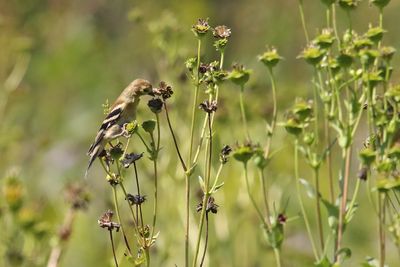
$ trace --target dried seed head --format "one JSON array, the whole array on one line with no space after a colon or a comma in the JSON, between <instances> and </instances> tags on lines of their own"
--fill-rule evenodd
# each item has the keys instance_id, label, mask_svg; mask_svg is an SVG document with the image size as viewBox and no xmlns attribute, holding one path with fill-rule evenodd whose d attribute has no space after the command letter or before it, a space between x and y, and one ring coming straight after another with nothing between
<instances>
[{"instance_id":1,"label":"dried seed head","mask_svg":"<svg viewBox=\"0 0 400 267\"><path fill-rule=\"evenodd\" d=\"M217 38L224 39L226 39L230 37L231 35L231 29L224 25L219 25L221 26L216 26L213 31L213 36Z\"/></svg>"},{"instance_id":2,"label":"dried seed head","mask_svg":"<svg viewBox=\"0 0 400 267\"><path fill-rule=\"evenodd\" d=\"M364 166L359 170L358 174L358 178L363 181L366 181L368 177L368 171L369 171L368 167Z\"/></svg>"},{"instance_id":3,"label":"dried seed head","mask_svg":"<svg viewBox=\"0 0 400 267\"><path fill-rule=\"evenodd\" d=\"M232 149L229 145L225 145L221 150L220 155L220 162L223 164L227 163L228 159L229 156L232 151Z\"/></svg>"},{"instance_id":4,"label":"dried seed head","mask_svg":"<svg viewBox=\"0 0 400 267\"><path fill-rule=\"evenodd\" d=\"M172 87L165 82L163 81L161 81L159 85L159 88L153 88L153 94L156 95L161 96L163 100L165 100L171 97L173 93Z\"/></svg>"},{"instance_id":5,"label":"dried seed head","mask_svg":"<svg viewBox=\"0 0 400 267\"><path fill-rule=\"evenodd\" d=\"M217 109L217 101L213 100L211 102L207 100L206 100L200 104L199 107L201 109L207 113L210 113L208 114L215 112Z\"/></svg>"},{"instance_id":6,"label":"dried seed head","mask_svg":"<svg viewBox=\"0 0 400 267\"><path fill-rule=\"evenodd\" d=\"M112 218L114 213L110 210L107 210L100 218L98 221L99 226L102 228L106 228L110 231L115 230L118 232L120 227L120 224L115 222L112 222Z\"/></svg>"},{"instance_id":7,"label":"dried seed head","mask_svg":"<svg viewBox=\"0 0 400 267\"><path fill-rule=\"evenodd\" d=\"M121 160L120 161L124 167L125 168L129 168L130 165L141 158L142 158L143 154L144 153L135 154L137 153L131 153L129 154L125 154L124 158Z\"/></svg>"},{"instance_id":8,"label":"dried seed head","mask_svg":"<svg viewBox=\"0 0 400 267\"><path fill-rule=\"evenodd\" d=\"M284 224L287 220L286 214L285 216L283 213L280 213L277 218L277 222L281 224Z\"/></svg>"},{"instance_id":9,"label":"dried seed head","mask_svg":"<svg viewBox=\"0 0 400 267\"><path fill-rule=\"evenodd\" d=\"M200 18L195 25L192 26L192 30L197 37L202 37L209 31L210 27L210 26L208 23L208 18L206 19L202 19Z\"/></svg>"},{"instance_id":10,"label":"dried seed head","mask_svg":"<svg viewBox=\"0 0 400 267\"><path fill-rule=\"evenodd\" d=\"M163 105L163 101L159 98L154 98L148 101L148 106L153 113L160 113L162 110Z\"/></svg>"},{"instance_id":11,"label":"dried seed head","mask_svg":"<svg viewBox=\"0 0 400 267\"><path fill-rule=\"evenodd\" d=\"M212 212L212 213L216 214L218 211L219 206L215 203L215 200L211 195L208 199L206 210L206 213ZM197 205L196 209L198 213L199 212L201 211L203 207L203 203L201 202Z\"/></svg>"},{"instance_id":12,"label":"dried seed head","mask_svg":"<svg viewBox=\"0 0 400 267\"><path fill-rule=\"evenodd\" d=\"M88 193L82 185L76 184L71 184L66 187L65 193L65 197L68 203L70 203L72 208L76 210L81 209L86 209L90 199L90 197Z\"/></svg>"},{"instance_id":13,"label":"dried seed head","mask_svg":"<svg viewBox=\"0 0 400 267\"><path fill-rule=\"evenodd\" d=\"M142 204L146 201L146 196L138 195L127 194L127 200L129 201L130 205L138 205L138 206Z\"/></svg>"}]
</instances>

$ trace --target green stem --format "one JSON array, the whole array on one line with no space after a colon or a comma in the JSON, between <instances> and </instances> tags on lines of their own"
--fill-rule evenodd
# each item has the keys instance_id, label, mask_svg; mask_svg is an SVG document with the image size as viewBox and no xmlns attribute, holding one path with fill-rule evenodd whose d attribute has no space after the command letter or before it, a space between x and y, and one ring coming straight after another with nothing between
<instances>
[{"instance_id":1,"label":"green stem","mask_svg":"<svg viewBox=\"0 0 400 267\"><path fill-rule=\"evenodd\" d=\"M274 253L276 261L276 265L277 267L281 267L281 262L280 253L280 249L278 248L274 248Z\"/></svg>"},{"instance_id":2,"label":"green stem","mask_svg":"<svg viewBox=\"0 0 400 267\"><path fill-rule=\"evenodd\" d=\"M306 40L307 43L309 43L309 37L308 32L306 26L304 15L303 4L303 0L299 0L299 8L300 14L302 25Z\"/></svg>"},{"instance_id":3,"label":"green stem","mask_svg":"<svg viewBox=\"0 0 400 267\"><path fill-rule=\"evenodd\" d=\"M122 235L123 233L125 243L130 254L132 256L130 246L127 239L126 240L126 235L124 227L121 219L119 207L117 194L117 190L116 190L115 186L112 186L113 191L113 195L114 203L115 208L118 220L121 227Z\"/></svg>"},{"instance_id":4,"label":"green stem","mask_svg":"<svg viewBox=\"0 0 400 267\"><path fill-rule=\"evenodd\" d=\"M205 218L209 196L210 196L209 187L211 171L212 148L212 133L211 116L208 112L207 116L208 120L209 136L210 134L209 141L209 150L208 165L205 180L204 193L203 197L202 208L200 218L199 227L196 244L195 253L194 255L192 267L196 267L197 265L197 261L200 248L200 244Z\"/></svg>"},{"instance_id":5,"label":"green stem","mask_svg":"<svg viewBox=\"0 0 400 267\"><path fill-rule=\"evenodd\" d=\"M249 179L248 176L248 172L247 163L244 163L244 170L246 186L247 192L252 204L255 209L260 220L264 226L265 226L269 225L267 224L261 211L256 202L250 189Z\"/></svg>"},{"instance_id":6,"label":"green stem","mask_svg":"<svg viewBox=\"0 0 400 267\"><path fill-rule=\"evenodd\" d=\"M301 209L302 216L304 220L308 236L311 244L315 259L319 262L319 257L311 230L311 229L306 213L302 197L301 198L300 181L299 173L298 152L298 139L295 140L294 162L295 166L294 165L295 171L296 185L296 189L300 207Z\"/></svg>"},{"instance_id":7,"label":"green stem","mask_svg":"<svg viewBox=\"0 0 400 267\"><path fill-rule=\"evenodd\" d=\"M335 35L336 39L338 43L338 47L340 51L341 44L341 41L338 34L336 18L336 9L335 4L336 3L332 4L332 22Z\"/></svg>"},{"instance_id":8,"label":"green stem","mask_svg":"<svg viewBox=\"0 0 400 267\"><path fill-rule=\"evenodd\" d=\"M341 261L337 257L337 252L341 249L343 234L344 227L345 223L346 207L348 192L348 186L350 170L351 154L351 147L348 147L344 149L343 158L344 164L345 162L344 171L342 188L341 205L340 203L339 216L339 221L337 234L337 238L335 256L335 261L337 260Z\"/></svg>"},{"instance_id":9,"label":"green stem","mask_svg":"<svg viewBox=\"0 0 400 267\"><path fill-rule=\"evenodd\" d=\"M379 248L380 256L379 265L380 267L384 267L385 265L385 253L386 249L385 238L385 227L384 229L385 223L385 195L379 192L378 193L378 205L379 211L378 209L379 217L379 227L378 225L379 231Z\"/></svg>"},{"instance_id":10,"label":"green stem","mask_svg":"<svg viewBox=\"0 0 400 267\"><path fill-rule=\"evenodd\" d=\"M322 251L324 250L324 242L323 227L322 222L321 207L320 202L321 204L321 198L319 182L319 169L317 168L313 168L313 172L315 185L316 189L316 203L317 221L318 229L320 241L320 243Z\"/></svg>"},{"instance_id":11,"label":"green stem","mask_svg":"<svg viewBox=\"0 0 400 267\"><path fill-rule=\"evenodd\" d=\"M247 124L247 120L245 111L243 95L244 91L244 87L245 86L241 85L240 94L240 106L242 119L244 126L245 134L248 142L249 140L250 142L250 136Z\"/></svg>"},{"instance_id":12,"label":"green stem","mask_svg":"<svg viewBox=\"0 0 400 267\"><path fill-rule=\"evenodd\" d=\"M116 267L120 266L118 264L118 262L116 256L115 247L113 239L112 230L109 230L109 234L111 243L113 256L115 264ZM122 230L122 227L121 228Z\"/></svg>"},{"instance_id":13,"label":"green stem","mask_svg":"<svg viewBox=\"0 0 400 267\"><path fill-rule=\"evenodd\" d=\"M159 150L160 142L160 131L159 118L158 114L156 114L157 132L157 145L155 141L153 134L151 134L151 138L153 145L153 153L155 157L153 158L154 178L154 199L153 214L153 218L152 231L151 238L153 238L155 232L155 228L157 219L157 215L158 195L158 172L157 163Z\"/></svg>"},{"instance_id":14,"label":"green stem","mask_svg":"<svg viewBox=\"0 0 400 267\"><path fill-rule=\"evenodd\" d=\"M266 179L264 173L265 172L261 169L259 169L260 174L260 178L262 186L263 199L266 213L266 222L268 227L268 231L270 231L272 227L271 224L270 219L271 219L269 207L268 200L268 193L266 183Z\"/></svg>"},{"instance_id":15,"label":"green stem","mask_svg":"<svg viewBox=\"0 0 400 267\"><path fill-rule=\"evenodd\" d=\"M352 213L355 206L355 202L358 195L359 189L361 183L361 179L357 179L357 180L353 195L349 205L345 220L347 221L351 218L347 217L347 215L353 214Z\"/></svg>"},{"instance_id":16,"label":"green stem","mask_svg":"<svg viewBox=\"0 0 400 267\"><path fill-rule=\"evenodd\" d=\"M192 166L196 164L198 160L203 143L205 135L205 133L207 125L207 116L204 117L203 125L201 129L201 132L199 141L194 158L192 162ZM220 67L221 71L223 69L224 57L224 50L221 50L220 57ZM214 100L218 102L219 86L217 86L215 93L215 95ZM211 120L211 124L213 125L214 119L215 114L213 112ZM213 99L209 99L210 101Z\"/></svg>"},{"instance_id":17,"label":"green stem","mask_svg":"<svg viewBox=\"0 0 400 267\"><path fill-rule=\"evenodd\" d=\"M146 248L145 251L146 262L146 266L149 267L150 265L150 257L149 248Z\"/></svg>"}]
</instances>

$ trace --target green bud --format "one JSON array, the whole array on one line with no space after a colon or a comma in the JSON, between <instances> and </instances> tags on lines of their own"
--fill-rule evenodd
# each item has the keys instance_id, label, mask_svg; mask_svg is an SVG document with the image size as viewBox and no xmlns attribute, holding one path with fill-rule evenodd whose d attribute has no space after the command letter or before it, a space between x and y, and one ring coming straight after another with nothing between
<instances>
[{"instance_id":1,"label":"green bud","mask_svg":"<svg viewBox=\"0 0 400 267\"><path fill-rule=\"evenodd\" d=\"M152 134L156 126L156 121L154 120L146 120L148 121L144 121L141 125L145 132L146 132L150 134Z\"/></svg>"},{"instance_id":2,"label":"green bud","mask_svg":"<svg viewBox=\"0 0 400 267\"><path fill-rule=\"evenodd\" d=\"M288 119L285 123L284 126L287 132L290 134L297 136L301 134L303 129L303 126L294 119L290 118L292 119Z\"/></svg>"},{"instance_id":3,"label":"green bud","mask_svg":"<svg viewBox=\"0 0 400 267\"><path fill-rule=\"evenodd\" d=\"M314 45L311 45L302 51L302 53L297 57L300 58L304 58L306 61L308 63L314 66L315 66L319 63L320 63L326 53L326 51Z\"/></svg>"},{"instance_id":4,"label":"green bud","mask_svg":"<svg viewBox=\"0 0 400 267\"><path fill-rule=\"evenodd\" d=\"M376 6L381 9L388 5L390 1L391 0L370 0L370 2Z\"/></svg>"},{"instance_id":5,"label":"green bud","mask_svg":"<svg viewBox=\"0 0 400 267\"><path fill-rule=\"evenodd\" d=\"M244 86L250 78L251 70L246 70L243 66L243 65L234 64L233 69L228 75L227 78L237 85L242 86Z\"/></svg>"},{"instance_id":6,"label":"green bud","mask_svg":"<svg viewBox=\"0 0 400 267\"><path fill-rule=\"evenodd\" d=\"M247 164L247 163L255 153L251 145L241 145L234 150L233 154L233 158L238 161L243 162L241 163Z\"/></svg>"},{"instance_id":7,"label":"green bud","mask_svg":"<svg viewBox=\"0 0 400 267\"><path fill-rule=\"evenodd\" d=\"M313 43L319 46L320 48L325 49L331 47L334 42L335 38L333 34L333 30L331 29L323 29L322 33L313 40Z\"/></svg>"},{"instance_id":8,"label":"green bud","mask_svg":"<svg viewBox=\"0 0 400 267\"><path fill-rule=\"evenodd\" d=\"M125 129L129 135L132 135L137 132L138 128L138 124L136 120L131 122L127 124L126 123Z\"/></svg>"},{"instance_id":9,"label":"green bud","mask_svg":"<svg viewBox=\"0 0 400 267\"><path fill-rule=\"evenodd\" d=\"M383 35L386 31L380 27L370 27L366 34L366 37L372 41L372 42L377 43L382 40Z\"/></svg>"},{"instance_id":10,"label":"green bud","mask_svg":"<svg viewBox=\"0 0 400 267\"><path fill-rule=\"evenodd\" d=\"M358 2L360 2L360 0L339 0L339 2L338 2L340 7L346 10L353 10L358 7Z\"/></svg>"},{"instance_id":11,"label":"green bud","mask_svg":"<svg viewBox=\"0 0 400 267\"><path fill-rule=\"evenodd\" d=\"M276 49L274 48L270 49L269 49L265 52L262 55L258 56L259 61L260 61L265 65L270 68L272 68L276 66L282 58L278 53Z\"/></svg>"},{"instance_id":12,"label":"green bud","mask_svg":"<svg viewBox=\"0 0 400 267\"><path fill-rule=\"evenodd\" d=\"M374 151L370 148L366 148L362 150L361 150L359 154L360 159L363 165L369 167L375 161L376 155L375 151Z\"/></svg>"}]
</instances>

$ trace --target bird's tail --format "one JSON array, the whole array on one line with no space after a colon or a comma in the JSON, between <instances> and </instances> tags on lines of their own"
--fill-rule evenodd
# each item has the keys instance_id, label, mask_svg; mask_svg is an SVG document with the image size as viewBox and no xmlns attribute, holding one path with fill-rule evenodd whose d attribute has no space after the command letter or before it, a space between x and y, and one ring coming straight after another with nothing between
<instances>
[{"instance_id":1,"label":"bird's tail","mask_svg":"<svg viewBox=\"0 0 400 267\"><path fill-rule=\"evenodd\" d=\"M85 174L85 178L86 178L89 170L96 158L100 155L104 148L102 142L101 142L94 146L89 155L90 156L89 161Z\"/></svg>"}]
</instances>

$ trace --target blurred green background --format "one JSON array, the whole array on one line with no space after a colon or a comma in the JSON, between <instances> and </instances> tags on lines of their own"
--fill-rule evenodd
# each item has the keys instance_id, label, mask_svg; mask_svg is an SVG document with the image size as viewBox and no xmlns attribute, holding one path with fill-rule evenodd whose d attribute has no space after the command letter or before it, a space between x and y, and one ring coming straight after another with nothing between
<instances>
[{"instance_id":1,"label":"blurred green background","mask_svg":"<svg viewBox=\"0 0 400 267\"><path fill-rule=\"evenodd\" d=\"M96 161L86 181L83 177L87 162L86 152L104 115L102 105L107 99L111 102L129 82L138 77L147 78L156 86L160 80L168 81L174 89L170 110L183 151L187 151L190 119L189 102L194 88L186 78L184 60L196 54L196 40L190 29L198 18L209 18L212 26L224 24L232 28L232 36L226 50L226 69L234 62L242 63L254 70L245 92L252 137L261 144L265 139L265 118L271 117L271 91L266 68L259 63L256 56L264 51L266 45L274 45L285 59L276 69L278 91L279 119L297 96L310 97L312 69L296 57L304 47L305 42L298 11L297 0L199 1L57 0L0 0L0 177L5 177L11 172L16 173L25 185L25 198L33 210L34 216L45 222L45 232L40 252L45 260L48 256L49 248L65 216L67 205L62 195L66 185L73 182L87 183L92 200L87 210L78 215L71 238L60 266L112 266L112 256L107 233L97 226L97 219L107 208L112 208L111 189L105 180L100 165ZM264 240L255 211L251 206L245 190L240 164L231 160L223 171L222 178L226 185L215 196L220 209L217 215L212 217L209 249L208 266L274 266L273 253ZM162 116L162 151L160 157L160 208L158 226L161 235L152 253L153 266L183 266L184 210L184 177L179 165L164 118ZM294 193L291 138L280 128L272 146L280 149L267 172L271 203L275 202L278 211L288 201L286 213L289 217L296 216L299 211ZM357 266L367 255L378 257L377 222L363 190L359 198L360 207L354 221L346 232L344 245L353 249L353 256L346 266ZM238 88L231 83L226 83L222 86L216 126L216 151L224 145L244 141L238 102ZM311 250L301 219L286 224L283 251L284 266L310 266L312 262ZM385 9L384 28L388 30L383 42L400 50L400 30L399 26L400 1L395 0ZM305 0L304 5L309 32L313 36L323 27L325 20L324 6L318 1ZM361 33L367 31L369 22L377 26L378 12L364 0L353 16L354 29ZM139 165L144 192L148 192L146 215L150 220L152 206L151 161L144 159ZM2 253L14 245L16 249L33 245L16 239L13 244L4 242L8 229L3 227L0 231ZM206 39L203 53L206 62L218 59L210 37ZM394 246L389 245L387 254L389 266L398 266L399 258ZM144 120L152 118L144 99L138 118ZM261 201L257 173L251 173L255 194ZM339 9L338 14L339 29L343 29L347 22L345 14ZM131 146L135 152L146 151L140 142L135 141ZM7 225L2 198L0 217L1 224ZM304 165L301 171L302 177L309 178L310 170ZM361 127L358 147L366 136ZM399 83L399 72L396 68L392 78ZM198 188L197 179L193 179L193 196ZM198 201L193 199L193 219L198 217L194 210ZM392 65L399 66L400 59L396 56ZM130 172L128 187L133 188ZM312 206L312 201L307 199L307 205ZM328 194L326 186L321 193ZM354 163L354 178L357 167ZM4 259L0 263L7 266ZM203 92L200 99L206 98Z\"/></svg>"}]
</instances>

